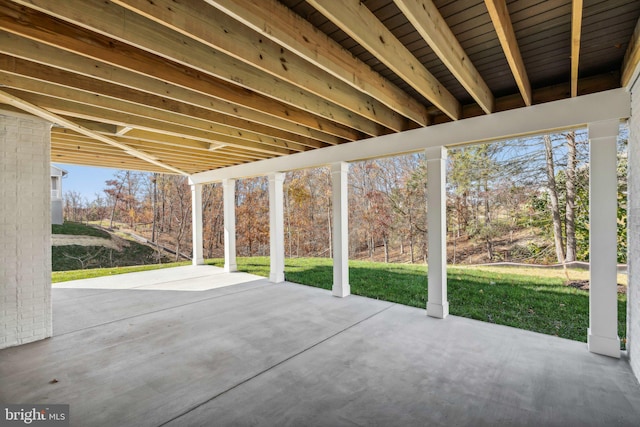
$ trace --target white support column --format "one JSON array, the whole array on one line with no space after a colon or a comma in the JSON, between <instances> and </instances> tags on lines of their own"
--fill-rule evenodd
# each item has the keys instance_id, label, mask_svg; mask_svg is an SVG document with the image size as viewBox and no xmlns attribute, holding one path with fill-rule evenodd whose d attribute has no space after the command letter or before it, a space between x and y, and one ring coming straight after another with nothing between
<instances>
[{"instance_id":1,"label":"white support column","mask_svg":"<svg viewBox=\"0 0 640 427\"><path fill-rule=\"evenodd\" d=\"M35 117L9 111L0 110L0 201L0 287L0 349L36 341L52 336L51 233L50 197L51 193L50 156L50 134L51 124Z\"/></svg>"},{"instance_id":2,"label":"white support column","mask_svg":"<svg viewBox=\"0 0 640 427\"><path fill-rule=\"evenodd\" d=\"M348 234L349 236L348 221L348 174L349 164L345 162L333 163L331 167L332 177L333 233L332 239L333 251L333 281L332 292L334 296L343 297L350 295L349 273Z\"/></svg>"},{"instance_id":3,"label":"white support column","mask_svg":"<svg viewBox=\"0 0 640 427\"><path fill-rule=\"evenodd\" d=\"M619 128L619 120L611 120L602 122L588 123L590 146L590 213L590 289L589 293L590 309L590 325L588 331L588 347L591 352L618 358L620 357L620 342L617 332L617 186L617 149L616 145Z\"/></svg>"},{"instance_id":4,"label":"white support column","mask_svg":"<svg viewBox=\"0 0 640 427\"><path fill-rule=\"evenodd\" d=\"M222 181L223 191L224 230L224 255L225 261L224 268L225 272L233 272L237 271L236 252L236 228L235 205L235 179L225 179Z\"/></svg>"},{"instance_id":5,"label":"white support column","mask_svg":"<svg viewBox=\"0 0 640 427\"><path fill-rule=\"evenodd\" d=\"M435 147L425 150L427 165L427 217L428 239L428 291L427 316L439 318L445 318L449 312L449 307L447 297L447 273L446 262L447 258L446 245L446 164L447 150L443 147Z\"/></svg>"},{"instance_id":6,"label":"white support column","mask_svg":"<svg viewBox=\"0 0 640 427\"><path fill-rule=\"evenodd\" d=\"M192 200L192 231L193 235L192 244L193 248L192 253L192 265L204 265L203 248L203 234L202 199L202 184L191 184Z\"/></svg>"},{"instance_id":7,"label":"white support column","mask_svg":"<svg viewBox=\"0 0 640 427\"><path fill-rule=\"evenodd\" d=\"M274 283L279 283L284 282L284 257L285 253L284 246L284 222L283 185L285 173L273 173L269 175L269 198L270 232L270 281Z\"/></svg>"}]
</instances>

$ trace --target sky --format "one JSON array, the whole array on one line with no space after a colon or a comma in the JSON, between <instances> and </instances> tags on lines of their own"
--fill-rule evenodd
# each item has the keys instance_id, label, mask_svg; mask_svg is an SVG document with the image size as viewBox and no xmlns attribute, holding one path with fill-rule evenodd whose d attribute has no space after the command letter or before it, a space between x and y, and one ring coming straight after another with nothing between
<instances>
[{"instance_id":1,"label":"sky","mask_svg":"<svg viewBox=\"0 0 640 427\"><path fill-rule=\"evenodd\" d=\"M116 169L80 166L57 163L52 163L69 173L62 181L62 187L63 193L70 191L74 191L80 193L83 200L86 199L89 201L95 200L95 194L99 193L104 196L103 190L106 186L105 181L113 178L114 174L119 171Z\"/></svg>"}]
</instances>

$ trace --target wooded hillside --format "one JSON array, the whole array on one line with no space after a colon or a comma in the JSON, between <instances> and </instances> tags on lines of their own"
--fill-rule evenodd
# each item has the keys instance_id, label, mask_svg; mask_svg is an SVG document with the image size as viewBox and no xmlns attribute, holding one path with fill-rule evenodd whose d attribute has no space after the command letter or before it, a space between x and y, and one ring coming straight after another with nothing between
<instances>
[{"instance_id":1,"label":"wooded hillside","mask_svg":"<svg viewBox=\"0 0 640 427\"><path fill-rule=\"evenodd\" d=\"M449 263L457 264L508 261L535 263L550 263L588 259L588 146L585 130L450 149L448 155L447 194ZM349 176L350 228L350 257L391 262L423 263L427 257L426 196L426 166L422 153L351 163ZM101 221L104 226L126 226L155 242L160 242L184 253L191 252L191 195L186 178L179 176L118 171L96 195L94 200L82 200L76 192L65 193L65 218L74 221ZM288 172L284 183L285 223L285 249L287 257L331 257L331 181L328 167ZM237 250L239 256L269 255L268 181L266 177L236 181ZM223 252L223 218L222 189L219 184L204 185L203 202L205 257L220 257ZM618 262L626 262L626 131L623 127L619 144L618 169L619 231Z\"/></svg>"}]
</instances>

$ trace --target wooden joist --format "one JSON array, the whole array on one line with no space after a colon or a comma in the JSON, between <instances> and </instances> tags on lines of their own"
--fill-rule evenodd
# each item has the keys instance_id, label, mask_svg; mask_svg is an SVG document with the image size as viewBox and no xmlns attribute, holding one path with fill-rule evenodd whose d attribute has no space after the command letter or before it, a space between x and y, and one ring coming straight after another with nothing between
<instances>
[{"instance_id":1,"label":"wooden joist","mask_svg":"<svg viewBox=\"0 0 640 427\"><path fill-rule=\"evenodd\" d=\"M640 18L636 25L632 36L629 42L623 61L621 76L621 86L625 87L629 85L638 65L640 62Z\"/></svg>"},{"instance_id":2,"label":"wooden joist","mask_svg":"<svg viewBox=\"0 0 640 427\"><path fill-rule=\"evenodd\" d=\"M303 90L365 118L395 131L410 129L406 119L376 99L355 89L346 83L263 36L216 9L195 0L189 0L179 3L169 0L155 0L151 2L144 0L111 0L115 3L170 29L223 53L234 59ZM234 73L238 72L237 64L230 63ZM221 69L225 63L220 63Z\"/></svg>"},{"instance_id":3,"label":"wooden joist","mask_svg":"<svg viewBox=\"0 0 640 427\"><path fill-rule=\"evenodd\" d=\"M571 96L576 98L578 91L578 78L579 64L580 46L583 10L583 0L572 0L572 19L571 42Z\"/></svg>"},{"instance_id":4,"label":"wooden joist","mask_svg":"<svg viewBox=\"0 0 640 427\"><path fill-rule=\"evenodd\" d=\"M348 140L358 140L364 135L359 131L284 103L249 90L242 89L237 86L177 63L172 62L113 39L67 23L52 19L48 15L34 10L21 8L17 5L0 3L0 28L11 33L37 41L63 51L70 52L154 79L157 85L169 84L178 86L254 110ZM43 56L40 61L47 63L55 58Z\"/></svg>"},{"instance_id":5,"label":"wooden joist","mask_svg":"<svg viewBox=\"0 0 640 427\"><path fill-rule=\"evenodd\" d=\"M0 102L6 103L26 112L64 127L75 130L79 133L89 136L110 145L116 147L130 155L170 171L181 174L188 174L182 170L156 160L147 154L134 149L125 144L120 143L112 139L86 128L36 105L22 99L5 91L0 91Z\"/></svg>"},{"instance_id":6,"label":"wooden joist","mask_svg":"<svg viewBox=\"0 0 640 427\"><path fill-rule=\"evenodd\" d=\"M525 66L522 58L509 13L505 0L485 0L485 3L510 68L526 106L532 105L532 94L531 87Z\"/></svg>"},{"instance_id":7,"label":"wooden joist","mask_svg":"<svg viewBox=\"0 0 640 427\"><path fill-rule=\"evenodd\" d=\"M435 5L431 0L394 0L395 3L440 59L461 84L487 114L493 113L494 108L494 97L489 88L458 41Z\"/></svg>"},{"instance_id":8,"label":"wooden joist","mask_svg":"<svg viewBox=\"0 0 640 427\"><path fill-rule=\"evenodd\" d=\"M14 0L18 4L44 12L70 23L165 59L189 68L194 71L218 78L234 86L239 86L321 117L335 121L371 136L382 135L388 133L387 128L362 117L340 106L322 99L308 91L294 86L283 80L274 78L248 66L244 63L185 35L174 31L163 31L163 27L159 24L110 2L99 0L67 0L53 3L47 0ZM128 58L124 57L125 65Z\"/></svg>"},{"instance_id":9,"label":"wooden joist","mask_svg":"<svg viewBox=\"0 0 640 427\"><path fill-rule=\"evenodd\" d=\"M308 0L308 2L366 49L442 111L453 119L459 119L461 111L461 105L451 94L373 14L365 5L358 0L346 0L339 2L332 0Z\"/></svg>"},{"instance_id":10,"label":"wooden joist","mask_svg":"<svg viewBox=\"0 0 640 427\"><path fill-rule=\"evenodd\" d=\"M406 93L374 71L367 65L356 58L348 51L316 28L312 24L293 12L276 0L262 0L258 2L251 0L205 0L210 4L257 32L279 44L295 54L362 92L369 95L404 116L423 126L428 125L428 116L426 108Z\"/></svg>"}]
</instances>

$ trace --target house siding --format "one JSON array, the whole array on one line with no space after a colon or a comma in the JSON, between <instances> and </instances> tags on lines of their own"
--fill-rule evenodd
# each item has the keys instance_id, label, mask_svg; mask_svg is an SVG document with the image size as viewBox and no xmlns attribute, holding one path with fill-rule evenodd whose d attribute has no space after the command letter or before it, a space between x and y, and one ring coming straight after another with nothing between
<instances>
[{"instance_id":1,"label":"house siding","mask_svg":"<svg viewBox=\"0 0 640 427\"><path fill-rule=\"evenodd\" d=\"M51 232L50 203L50 123L29 116L0 111L0 179L3 184L0 188L0 253L1 264L0 269L0 349L42 339L52 336L51 284L51 255L50 236Z\"/></svg>"},{"instance_id":2,"label":"house siding","mask_svg":"<svg viewBox=\"0 0 640 427\"><path fill-rule=\"evenodd\" d=\"M627 329L628 340L627 347L631 366L636 376L640 381L640 173L636 173L640 170L640 83L637 79L631 90L631 110L632 114L629 120L630 132L628 150L629 159L628 169L629 173L628 180L628 275L629 281L627 314L628 318Z\"/></svg>"}]
</instances>

